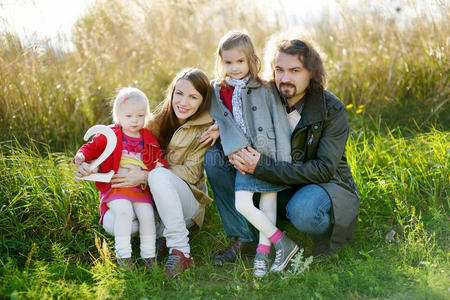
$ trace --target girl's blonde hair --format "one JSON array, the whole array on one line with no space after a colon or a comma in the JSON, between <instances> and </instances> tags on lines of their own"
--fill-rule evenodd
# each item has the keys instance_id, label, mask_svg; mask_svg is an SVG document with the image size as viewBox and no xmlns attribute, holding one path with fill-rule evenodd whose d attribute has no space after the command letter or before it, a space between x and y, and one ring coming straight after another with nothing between
<instances>
[{"instance_id":1,"label":"girl's blonde hair","mask_svg":"<svg viewBox=\"0 0 450 300\"><path fill-rule=\"evenodd\" d=\"M145 120L145 127L151 118L151 115L149 103L147 96L140 90L136 88L130 87L121 88L118 92L113 102L113 107L112 114L114 123L118 124L119 120L118 116L121 105L127 101L142 101L143 104L144 102L146 107L145 111L146 115Z\"/></svg>"},{"instance_id":2,"label":"girl's blonde hair","mask_svg":"<svg viewBox=\"0 0 450 300\"><path fill-rule=\"evenodd\" d=\"M234 48L239 47L244 53L247 59L249 66L250 81L255 80L260 81L259 77L259 73L261 68L261 64L259 59L255 52L255 49L251 40L248 34L243 31L230 31L222 37L219 43L216 54L216 74L220 84L226 84L225 80L226 76L223 66L223 61L222 52Z\"/></svg>"}]
</instances>

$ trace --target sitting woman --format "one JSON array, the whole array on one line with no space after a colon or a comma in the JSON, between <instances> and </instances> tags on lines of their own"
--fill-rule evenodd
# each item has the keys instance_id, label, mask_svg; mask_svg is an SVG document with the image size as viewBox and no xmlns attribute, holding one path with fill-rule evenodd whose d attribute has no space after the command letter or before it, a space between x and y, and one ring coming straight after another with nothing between
<instances>
[{"instance_id":1,"label":"sitting woman","mask_svg":"<svg viewBox=\"0 0 450 300\"><path fill-rule=\"evenodd\" d=\"M200 70L191 68L181 71L174 79L169 87L166 99L155 108L154 117L147 127L157 138L164 153L164 157L169 165L168 169L160 168L147 172L137 168L131 168L127 174L115 174L112 180L113 187L122 187L144 185L148 182L158 213L164 226L163 233L170 253L165 266L165 271L169 276L174 277L192 265L193 261L191 256L188 236L189 232L187 228L195 224L202 226L205 210L205 205L213 200L207 196L203 165L204 155L210 143L201 143L200 136L214 123L208 112L211 100L211 91L209 81L206 75ZM104 216L104 227L106 228L105 222L111 222L111 216Z\"/></svg>"}]
</instances>

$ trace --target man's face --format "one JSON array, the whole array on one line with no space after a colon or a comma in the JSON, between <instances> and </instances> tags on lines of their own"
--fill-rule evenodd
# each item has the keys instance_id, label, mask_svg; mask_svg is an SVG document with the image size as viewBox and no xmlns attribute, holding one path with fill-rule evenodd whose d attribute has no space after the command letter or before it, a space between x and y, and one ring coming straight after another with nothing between
<instances>
[{"instance_id":1,"label":"man's face","mask_svg":"<svg viewBox=\"0 0 450 300\"><path fill-rule=\"evenodd\" d=\"M300 99L305 93L306 89L310 83L311 77L311 72L304 68L303 63L299 60L297 55L293 55L284 53L279 53L275 61L274 70L275 83L281 95L286 99L296 98Z\"/></svg>"}]
</instances>

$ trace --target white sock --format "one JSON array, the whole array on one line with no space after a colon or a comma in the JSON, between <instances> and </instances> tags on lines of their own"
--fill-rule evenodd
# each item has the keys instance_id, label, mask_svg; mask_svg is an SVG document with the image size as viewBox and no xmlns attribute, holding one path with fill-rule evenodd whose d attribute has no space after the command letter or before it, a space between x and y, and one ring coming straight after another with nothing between
<instances>
[{"instance_id":1,"label":"white sock","mask_svg":"<svg viewBox=\"0 0 450 300\"><path fill-rule=\"evenodd\" d=\"M141 253L140 253L142 258L151 258L155 257L155 251L156 235L154 234L152 235L141 235L140 238L140 247Z\"/></svg>"},{"instance_id":2,"label":"white sock","mask_svg":"<svg viewBox=\"0 0 450 300\"><path fill-rule=\"evenodd\" d=\"M129 236L118 236L120 237L115 237L115 246L116 256L119 258L130 258L131 256L132 251L131 244L131 237Z\"/></svg>"}]
</instances>

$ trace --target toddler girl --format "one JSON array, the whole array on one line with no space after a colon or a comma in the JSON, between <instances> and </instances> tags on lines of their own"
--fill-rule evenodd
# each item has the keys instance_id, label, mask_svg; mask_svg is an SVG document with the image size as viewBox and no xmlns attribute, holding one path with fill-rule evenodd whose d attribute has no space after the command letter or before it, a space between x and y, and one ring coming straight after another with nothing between
<instances>
[{"instance_id":1,"label":"toddler girl","mask_svg":"<svg viewBox=\"0 0 450 300\"><path fill-rule=\"evenodd\" d=\"M242 32L229 32L221 40L218 46L216 66L218 75L218 79L212 83L214 91L211 108L211 114L219 126L220 136L224 154L229 156L230 161L238 158L233 153L247 146L252 146L262 153L278 161L290 162L290 129L287 119L285 110L281 102L259 78L260 63L249 36ZM259 230L259 241L254 262L254 276L261 277L268 273L269 255L272 242L276 251L276 257L270 271L282 271L298 249L297 245L286 236L276 226L276 216L277 192L287 187L272 184L259 180L248 174L242 174L236 171L235 188L235 205L237 210L255 227ZM261 193L259 209L253 205L253 192Z\"/></svg>"},{"instance_id":2,"label":"toddler girl","mask_svg":"<svg viewBox=\"0 0 450 300\"><path fill-rule=\"evenodd\" d=\"M167 167L167 163L162 157L162 152L155 137L144 127L150 116L148 100L144 93L138 89L129 87L120 90L113 103L113 119L115 124L109 126L117 136L117 144L112 154L99 166L100 172L105 173L113 170L117 173L127 173L131 167L137 167L149 171L157 167ZM150 268L155 261L155 241L156 235L153 206L153 202L148 188L139 186L130 188L111 188L111 183L95 182L100 192L100 211L101 217L100 222L103 226L103 217L108 209L115 215L114 228L108 231L114 233L115 249L119 267L127 267L134 268L131 258L131 237L132 221L136 216L139 222L140 245L142 264ZM87 163L99 157L106 147L106 136L98 134L94 137L92 141L82 146L74 157L74 163L80 168L74 173L76 177L85 176L99 171L90 169Z\"/></svg>"}]
</instances>

